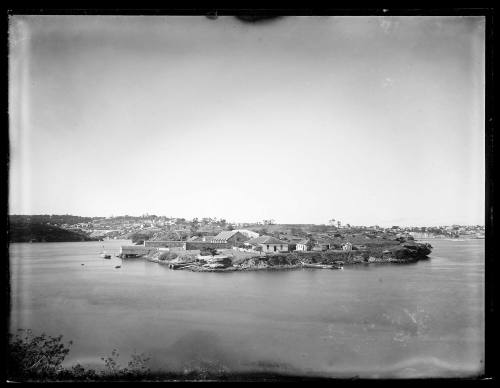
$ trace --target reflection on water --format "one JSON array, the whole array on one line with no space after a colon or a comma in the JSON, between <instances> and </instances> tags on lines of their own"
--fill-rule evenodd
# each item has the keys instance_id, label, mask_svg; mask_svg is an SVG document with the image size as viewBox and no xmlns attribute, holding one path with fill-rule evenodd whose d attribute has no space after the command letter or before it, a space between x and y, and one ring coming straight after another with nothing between
<instances>
[{"instance_id":1,"label":"reflection on water","mask_svg":"<svg viewBox=\"0 0 500 388\"><path fill-rule=\"evenodd\" d=\"M117 348L125 361L132 352L145 352L151 356L151 368L177 370L209 364L221 370L234 371L257 370L320 374L330 376L390 377L459 376L481 373L484 348L484 240L473 240L460 242L433 240L434 251L430 259L409 265L359 265L336 271L308 269L291 271L215 273L195 273L169 270L163 266L141 260L122 260L114 257L124 241L65 243L12 244L10 250L12 301L11 329L27 328L53 335L62 334L74 343L66 364L81 362L93 366L102 365L100 358ZM103 245L113 258L108 260L98 257Z\"/></svg>"}]
</instances>

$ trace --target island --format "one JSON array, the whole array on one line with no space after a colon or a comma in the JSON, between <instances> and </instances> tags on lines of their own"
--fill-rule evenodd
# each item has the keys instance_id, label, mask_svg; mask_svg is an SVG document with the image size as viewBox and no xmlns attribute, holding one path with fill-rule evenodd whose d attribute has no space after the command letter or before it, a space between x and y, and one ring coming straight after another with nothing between
<instances>
[{"instance_id":1,"label":"island","mask_svg":"<svg viewBox=\"0 0 500 388\"><path fill-rule=\"evenodd\" d=\"M401 238L391 240L374 238L362 244L353 244L350 240L355 241L355 238L343 237L339 239L343 243L319 244L315 245L308 240L302 241L298 244L286 244L287 242L268 236L260 236L232 246L216 247L223 243L214 238L211 242L201 244L200 249L194 249L197 245L189 242L182 244L176 244L172 241L147 242L134 247L123 247L121 257L125 259L130 258L141 258L167 266L174 270L185 270L199 272L220 272L270 270L281 270L303 268L334 269L340 269L345 266L357 264L388 263L400 264L411 263L427 259L432 250L432 246L428 243L414 241ZM281 250L274 251L273 244L281 246ZM262 249L261 244L270 249ZM287 245L293 246L291 250Z\"/></svg>"}]
</instances>

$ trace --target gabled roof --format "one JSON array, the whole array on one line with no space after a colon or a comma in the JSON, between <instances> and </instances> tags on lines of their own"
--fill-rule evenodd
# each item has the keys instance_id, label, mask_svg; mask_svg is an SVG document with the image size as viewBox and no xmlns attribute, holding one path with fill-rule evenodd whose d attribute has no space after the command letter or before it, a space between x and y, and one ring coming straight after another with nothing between
<instances>
[{"instance_id":1,"label":"gabled roof","mask_svg":"<svg viewBox=\"0 0 500 388\"><path fill-rule=\"evenodd\" d=\"M246 242L252 245L263 244L277 244L288 245L288 242L280 240L274 237L270 236L259 236L259 237L252 239Z\"/></svg>"},{"instance_id":2,"label":"gabled roof","mask_svg":"<svg viewBox=\"0 0 500 388\"><path fill-rule=\"evenodd\" d=\"M214 240L226 240L230 238L236 234L236 233L240 233L241 234L238 230L233 230L231 231L223 231L219 233L219 234L212 238Z\"/></svg>"}]
</instances>

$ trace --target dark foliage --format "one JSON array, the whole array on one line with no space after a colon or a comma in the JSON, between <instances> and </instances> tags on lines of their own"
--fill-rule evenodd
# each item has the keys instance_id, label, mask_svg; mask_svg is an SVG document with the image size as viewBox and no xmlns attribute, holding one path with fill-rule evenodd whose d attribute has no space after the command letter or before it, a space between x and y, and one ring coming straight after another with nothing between
<instances>
[{"instance_id":1,"label":"dark foliage","mask_svg":"<svg viewBox=\"0 0 500 388\"><path fill-rule=\"evenodd\" d=\"M10 377L19 379L31 378L46 379L54 376L62 370L61 365L64 359L69 352L71 344L71 340L66 347L62 342L62 336L54 337L43 334L36 336L29 330L19 330L19 333L15 336L10 335L8 359L8 372Z\"/></svg>"},{"instance_id":2,"label":"dark foliage","mask_svg":"<svg viewBox=\"0 0 500 388\"><path fill-rule=\"evenodd\" d=\"M212 247L202 247L200 251L200 255L205 256L209 256L207 255L213 256L217 255L217 249L216 249Z\"/></svg>"},{"instance_id":3,"label":"dark foliage","mask_svg":"<svg viewBox=\"0 0 500 388\"><path fill-rule=\"evenodd\" d=\"M59 227L42 223L22 222L20 223L11 221L9 231L9 238L10 242L60 242L83 241L91 241L96 239L83 232L63 229Z\"/></svg>"}]
</instances>

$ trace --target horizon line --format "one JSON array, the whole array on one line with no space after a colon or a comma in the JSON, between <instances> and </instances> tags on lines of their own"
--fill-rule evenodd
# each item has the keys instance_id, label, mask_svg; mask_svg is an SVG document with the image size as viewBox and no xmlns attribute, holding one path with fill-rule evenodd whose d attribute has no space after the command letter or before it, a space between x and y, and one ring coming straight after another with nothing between
<instances>
[{"instance_id":1,"label":"horizon line","mask_svg":"<svg viewBox=\"0 0 500 388\"><path fill-rule=\"evenodd\" d=\"M190 218L153 214L145 213L141 215L134 215L128 214L104 216L103 215L91 216L85 216L67 213L65 214L47 213L27 214L14 213L16 214L8 214L9 218L11 216L73 216L85 218L103 218L134 217L134 218L155 216L156 217L163 217L171 219L183 219L187 221L195 219L201 220L204 218L210 218L220 220L224 220L229 224L261 224L264 226L275 225L323 225L337 227L336 225L329 225L329 223L299 222L279 222L273 219L269 219L275 221L271 224L263 224L263 220L257 221L230 221L224 217L198 217ZM341 222L342 226L350 225L351 227L362 226L379 226L388 225L402 227L442 226L451 226L455 225L460 226L485 226L485 223L481 224L480 223L476 224L444 223L443 224L431 223L434 225L426 224L410 224L406 223L402 224L382 222L377 223L355 224L347 222Z\"/></svg>"}]
</instances>

